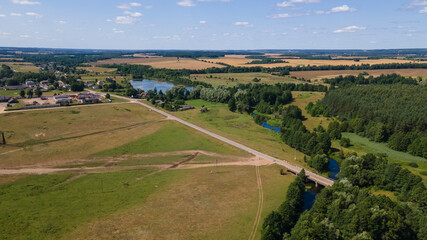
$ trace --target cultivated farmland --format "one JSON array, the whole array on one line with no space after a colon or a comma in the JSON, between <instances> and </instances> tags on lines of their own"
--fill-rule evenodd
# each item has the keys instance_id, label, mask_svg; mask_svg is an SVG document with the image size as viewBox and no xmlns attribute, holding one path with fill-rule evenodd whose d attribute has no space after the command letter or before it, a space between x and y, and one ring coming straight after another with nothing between
<instances>
[{"instance_id":1,"label":"cultivated farmland","mask_svg":"<svg viewBox=\"0 0 427 240\"><path fill-rule=\"evenodd\" d=\"M151 66L155 68L182 69L204 69L214 67L225 67L218 64L209 63L189 58L181 58L179 59L171 57L154 57L152 58L121 58L111 59L95 62L97 63L91 63L91 65L96 66L107 64L130 64L143 65L147 65Z\"/></svg>"},{"instance_id":2,"label":"cultivated farmland","mask_svg":"<svg viewBox=\"0 0 427 240\"><path fill-rule=\"evenodd\" d=\"M358 62L351 60L319 60L297 59L282 59L288 63L261 64L246 64L253 61L254 59L237 58L227 57L222 58L214 59L202 59L212 63L223 63L228 64L234 66L246 67L251 66L259 66L267 68L279 67L290 66L296 67L297 66L318 65L316 66L329 65L348 65L375 64L398 63L406 63L413 62L408 60L394 59L362 59Z\"/></svg>"},{"instance_id":3,"label":"cultivated farmland","mask_svg":"<svg viewBox=\"0 0 427 240\"><path fill-rule=\"evenodd\" d=\"M427 69L382 69L380 70L335 70L327 71L329 70L323 71L299 71L291 72L291 74L289 75L299 78L311 79L314 78L334 78L340 75L346 76L347 75L357 75L361 73L367 73L375 77L379 76L382 74L398 74L403 76L412 77L419 77L427 78Z\"/></svg>"}]
</instances>

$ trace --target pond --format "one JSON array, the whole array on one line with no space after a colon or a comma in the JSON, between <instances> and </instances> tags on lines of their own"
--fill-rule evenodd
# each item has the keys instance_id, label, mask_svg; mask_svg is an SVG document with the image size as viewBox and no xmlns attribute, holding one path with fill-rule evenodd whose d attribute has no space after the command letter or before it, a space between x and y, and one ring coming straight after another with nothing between
<instances>
[{"instance_id":1,"label":"pond","mask_svg":"<svg viewBox=\"0 0 427 240\"><path fill-rule=\"evenodd\" d=\"M168 90L172 89L175 85L175 84L168 82L160 82L152 80L145 79L143 80L131 80L130 82L132 86L136 89L143 90L146 92L150 90L158 89L156 90L159 91L161 90L164 93ZM186 89L189 91L193 89L195 87L187 87Z\"/></svg>"}]
</instances>

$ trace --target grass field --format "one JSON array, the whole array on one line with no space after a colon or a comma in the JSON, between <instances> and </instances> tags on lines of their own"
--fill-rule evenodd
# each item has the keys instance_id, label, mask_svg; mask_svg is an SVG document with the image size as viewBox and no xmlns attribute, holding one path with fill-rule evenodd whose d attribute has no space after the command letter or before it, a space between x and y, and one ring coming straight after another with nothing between
<instances>
[{"instance_id":1,"label":"grass field","mask_svg":"<svg viewBox=\"0 0 427 240\"><path fill-rule=\"evenodd\" d=\"M346 76L347 75L357 75L366 72L370 75L375 76L373 77L379 76L382 74L393 74L393 73L409 77L427 77L427 69L382 69L380 70L342 70L320 71L305 71L291 72L291 74L289 75L299 78L311 79L320 78L332 78L337 77L340 75Z\"/></svg>"},{"instance_id":2,"label":"grass field","mask_svg":"<svg viewBox=\"0 0 427 240\"><path fill-rule=\"evenodd\" d=\"M414 173L422 177L427 184L427 176L420 173L423 172L427 172L427 159L420 157L414 156L408 153L393 150L388 147L385 143L380 143L371 141L370 142L368 138L362 137L354 133L342 133L342 136L350 139L352 146L348 148L343 148L344 152L356 152L361 155L368 153L372 153L376 154L383 153L387 154L388 157L391 162L401 163L403 167L407 168ZM332 146L338 149L342 148L337 141L333 141L333 145ZM407 164L413 162L417 163L419 167L415 169Z\"/></svg>"},{"instance_id":3,"label":"grass field","mask_svg":"<svg viewBox=\"0 0 427 240\"><path fill-rule=\"evenodd\" d=\"M90 64L94 66L99 66L105 64L123 64L127 63L128 64L147 65L151 66L155 68L182 69L204 69L214 67L224 67L224 66L216 64L203 62L201 61L189 58L180 58L179 61L175 58L171 57L158 57L154 58L126 58L110 59L96 62Z\"/></svg>"},{"instance_id":4,"label":"grass field","mask_svg":"<svg viewBox=\"0 0 427 240\"><path fill-rule=\"evenodd\" d=\"M321 116L319 117L312 117L306 112L305 108L309 102L311 102L315 103L323 98L325 93L317 92L307 92L293 91L292 94L295 100L295 101L289 104L290 105L294 105L299 107L302 111L303 116L307 119L303 121L303 123L307 128L307 129L311 131L315 128L321 125L326 129L327 129L328 125L332 119Z\"/></svg>"},{"instance_id":5,"label":"grass field","mask_svg":"<svg viewBox=\"0 0 427 240\"><path fill-rule=\"evenodd\" d=\"M91 66L92 67L77 67L78 70L85 70L90 72L91 73L108 73L118 70L115 68L107 68Z\"/></svg>"},{"instance_id":6,"label":"grass field","mask_svg":"<svg viewBox=\"0 0 427 240\"><path fill-rule=\"evenodd\" d=\"M95 157L103 157L112 156L129 155L162 152L169 152L191 150L200 150L230 155L236 154L249 156L250 155L229 145L207 137L207 136L194 130L175 122L168 121L161 123L162 128L154 133L140 139L121 146L92 155Z\"/></svg>"},{"instance_id":7,"label":"grass field","mask_svg":"<svg viewBox=\"0 0 427 240\"><path fill-rule=\"evenodd\" d=\"M279 134L264 128L256 124L251 116L247 114L242 114L230 112L226 104L216 103L212 103L201 100L191 100L186 102L197 109L181 112L174 112L173 114L185 120L225 137L257 150L275 157L299 164L303 166L307 166L303 159L304 155L285 144L282 141ZM210 111L206 113L201 113L199 110L202 105L207 106ZM297 159L295 162L295 152Z\"/></svg>"},{"instance_id":8,"label":"grass field","mask_svg":"<svg viewBox=\"0 0 427 240\"><path fill-rule=\"evenodd\" d=\"M315 65L319 66L326 65L351 65L372 64L398 63L407 63L412 62L408 60L394 59L363 59L358 62L351 60L318 60L296 59L284 59L287 63L263 64L252 64L248 65L247 63L252 62L254 59L237 58L233 58L231 55L230 57L226 57L215 59L201 59L213 63L223 63L228 64L234 66L248 67L249 66L259 66L267 68L279 67L288 66L304 66L311 65L311 66Z\"/></svg>"},{"instance_id":9,"label":"grass field","mask_svg":"<svg viewBox=\"0 0 427 240\"><path fill-rule=\"evenodd\" d=\"M0 65L5 64L11 67L12 69L13 70L19 72L39 72L39 70L40 68L31 63L23 62L2 62Z\"/></svg>"},{"instance_id":10,"label":"grass field","mask_svg":"<svg viewBox=\"0 0 427 240\"><path fill-rule=\"evenodd\" d=\"M0 89L0 95L5 96L15 97L19 97L20 96L19 93L20 95L20 90L6 90Z\"/></svg>"},{"instance_id":11,"label":"grass field","mask_svg":"<svg viewBox=\"0 0 427 240\"><path fill-rule=\"evenodd\" d=\"M142 239L245 239L249 236L257 210L258 198L258 193L254 167L220 167L217 174L211 174L208 168L166 171L152 176L146 177L143 181L151 181L151 184L155 183L158 190L149 196L144 202L93 221L83 224L70 234L65 239L92 239L96 238L111 239L137 238ZM272 210L278 207L284 198L286 189L294 177L290 175L280 176L278 166L260 167L264 190L264 202L261 220ZM131 182L130 188L137 191L142 191L143 186L136 186ZM156 183L162 179L168 184ZM257 234L259 240L259 228Z\"/></svg>"},{"instance_id":12,"label":"grass field","mask_svg":"<svg viewBox=\"0 0 427 240\"><path fill-rule=\"evenodd\" d=\"M89 155L131 142L160 129L162 125L156 123L162 116L147 110L136 104L122 104L118 105L104 105L63 109L9 113L0 115L0 125L5 134L8 145L0 147L1 160L0 167L18 167L24 165L44 164L57 165L63 165L74 160L88 157Z\"/></svg>"},{"instance_id":13,"label":"grass field","mask_svg":"<svg viewBox=\"0 0 427 240\"><path fill-rule=\"evenodd\" d=\"M218 85L234 86L240 83L245 84L249 83L256 84L253 80L255 78L261 79L260 84L265 83L265 84L288 83L305 83L302 81L298 80L287 77L278 76L266 73L221 73L219 74L207 74L191 75L190 79L194 81L200 81L205 82L211 84L215 87L220 86Z\"/></svg>"}]
</instances>

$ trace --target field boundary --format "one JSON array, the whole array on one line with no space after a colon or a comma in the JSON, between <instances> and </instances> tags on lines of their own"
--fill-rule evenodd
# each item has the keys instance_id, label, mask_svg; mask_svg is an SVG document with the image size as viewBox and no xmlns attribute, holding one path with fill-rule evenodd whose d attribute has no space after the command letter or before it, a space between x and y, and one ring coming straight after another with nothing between
<instances>
[{"instance_id":1,"label":"field boundary","mask_svg":"<svg viewBox=\"0 0 427 240\"><path fill-rule=\"evenodd\" d=\"M255 238L260 221L263 207L263 190L261 178L259 171L259 167L258 164L255 168L259 193L259 198L258 207L255 219L250 236L249 236L248 240L252 240Z\"/></svg>"}]
</instances>

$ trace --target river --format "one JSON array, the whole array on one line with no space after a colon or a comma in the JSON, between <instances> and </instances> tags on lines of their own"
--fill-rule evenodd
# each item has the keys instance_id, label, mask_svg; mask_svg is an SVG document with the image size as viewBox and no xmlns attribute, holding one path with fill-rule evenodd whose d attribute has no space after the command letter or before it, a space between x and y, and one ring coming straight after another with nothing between
<instances>
[{"instance_id":1,"label":"river","mask_svg":"<svg viewBox=\"0 0 427 240\"><path fill-rule=\"evenodd\" d=\"M304 199L304 210L310 210L312 207L315 201L316 195L320 192L323 187L315 187L313 183L307 183L306 186L308 186L308 190L305 192ZM338 163L336 160L330 158L329 160L330 178L337 180L337 175L340 171ZM280 127L275 127L271 126L265 122L261 122L263 123L259 124L265 128L269 129L281 134L281 132ZM253 114L254 118L257 115Z\"/></svg>"}]
</instances>

